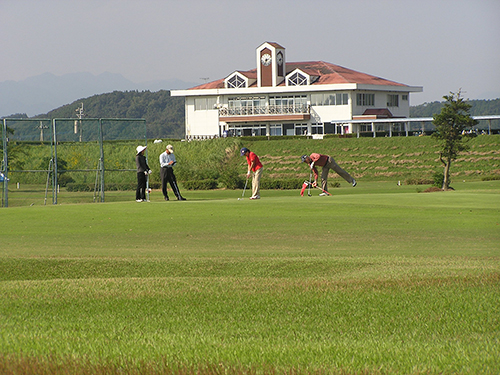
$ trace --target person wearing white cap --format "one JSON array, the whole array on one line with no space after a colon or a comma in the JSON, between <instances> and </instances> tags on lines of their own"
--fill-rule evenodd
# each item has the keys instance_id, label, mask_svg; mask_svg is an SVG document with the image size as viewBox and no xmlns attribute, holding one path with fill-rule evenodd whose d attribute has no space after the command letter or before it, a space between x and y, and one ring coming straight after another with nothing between
<instances>
[{"instance_id":1,"label":"person wearing white cap","mask_svg":"<svg viewBox=\"0 0 500 375\"><path fill-rule=\"evenodd\" d=\"M151 171L147 163L144 153L147 147L145 146L137 146L136 151L137 180L138 182L136 192L136 201L141 202L146 201L146 179L149 174L151 174Z\"/></svg>"},{"instance_id":2,"label":"person wearing white cap","mask_svg":"<svg viewBox=\"0 0 500 375\"><path fill-rule=\"evenodd\" d=\"M173 146L169 144L166 147L166 151L161 154L159 158L160 165L161 169L160 171L160 175L162 186L162 192L166 201L170 200L169 199L167 189L167 183L169 183L172 189L174 194L178 200L182 201L186 200L181 194L179 190L173 168L176 163L176 159L173 150Z\"/></svg>"}]
</instances>

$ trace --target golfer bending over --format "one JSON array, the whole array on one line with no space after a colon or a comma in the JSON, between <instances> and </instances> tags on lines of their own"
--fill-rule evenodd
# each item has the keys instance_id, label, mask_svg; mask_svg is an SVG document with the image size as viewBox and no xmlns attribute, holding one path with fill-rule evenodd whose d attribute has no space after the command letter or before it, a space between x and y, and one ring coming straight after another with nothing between
<instances>
[{"instance_id":1,"label":"golfer bending over","mask_svg":"<svg viewBox=\"0 0 500 375\"><path fill-rule=\"evenodd\" d=\"M252 195L249 199L251 200L260 199L260 182L263 166L258 157L255 153L250 151L249 149L244 147L240 151L241 156L245 156L247 160L248 167L247 176L247 180L250 175L253 171L252 186Z\"/></svg>"},{"instance_id":2,"label":"golfer bending over","mask_svg":"<svg viewBox=\"0 0 500 375\"><path fill-rule=\"evenodd\" d=\"M322 167L321 181L323 190L328 192L328 188L327 183L329 170L332 169L338 174L345 180L350 183L355 187L357 183L355 179L348 173L339 166L331 156L315 153L313 153L309 156L304 154L301 158L301 160L309 165L311 169L314 174L314 179L313 186L317 187L318 173L316 167L318 166ZM324 196L328 194L325 193L321 193L320 196Z\"/></svg>"}]
</instances>

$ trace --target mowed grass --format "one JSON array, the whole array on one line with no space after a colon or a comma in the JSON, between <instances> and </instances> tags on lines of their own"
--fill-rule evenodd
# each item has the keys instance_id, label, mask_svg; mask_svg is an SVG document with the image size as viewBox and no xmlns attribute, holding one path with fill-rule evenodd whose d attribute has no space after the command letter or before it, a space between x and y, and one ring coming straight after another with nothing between
<instances>
[{"instance_id":1,"label":"mowed grass","mask_svg":"<svg viewBox=\"0 0 500 375\"><path fill-rule=\"evenodd\" d=\"M150 203L127 202L5 208L0 211L1 236L0 267L0 373L117 373L157 374L161 373L416 374L497 374L500 370L500 181L456 184L454 192L418 193L415 187L373 182L332 190L333 197L299 196L298 191L263 191L261 201L237 200L242 191L185 192L188 202L162 201L160 192L154 192Z\"/></svg>"}]
</instances>

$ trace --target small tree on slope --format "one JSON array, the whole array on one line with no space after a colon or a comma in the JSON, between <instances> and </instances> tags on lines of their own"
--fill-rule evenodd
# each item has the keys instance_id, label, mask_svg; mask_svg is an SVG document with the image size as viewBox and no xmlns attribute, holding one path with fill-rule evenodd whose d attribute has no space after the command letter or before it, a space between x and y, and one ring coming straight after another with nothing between
<instances>
[{"instance_id":1,"label":"small tree on slope","mask_svg":"<svg viewBox=\"0 0 500 375\"><path fill-rule=\"evenodd\" d=\"M450 92L450 95L442 97L446 100L440 113L433 116L433 123L436 127L436 131L433 135L439 142L441 146L440 151L440 160L444 166L444 176L442 190L450 190L450 169L452 161L455 160L460 152L465 151L469 148L465 143L465 139L473 135L468 131L479 122L473 119L469 113L471 105L465 102L461 95L460 89L457 94Z\"/></svg>"}]
</instances>

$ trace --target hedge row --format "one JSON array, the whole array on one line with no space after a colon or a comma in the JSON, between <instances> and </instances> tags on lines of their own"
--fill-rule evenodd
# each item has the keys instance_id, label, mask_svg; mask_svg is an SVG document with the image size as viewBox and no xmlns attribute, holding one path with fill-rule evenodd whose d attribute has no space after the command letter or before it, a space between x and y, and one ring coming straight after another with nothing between
<instances>
[{"instance_id":1,"label":"hedge row","mask_svg":"<svg viewBox=\"0 0 500 375\"><path fill-rule=\"evenodd\" d=\"M295 178L293 179L267 179L261 180L260 188L265 189L286 190L301 189L304 180ZM183 188L187 190L210 190L219 188L219 182L215 179L207 179L203 180L182 181ZM95 183L69 183L67 186L67 191L72 192L93 192L95 188ZM113 183L111 184L105 184L105 191L127 191L136 189L136 183ZM151 181L149 187L153 189L160 189L162 184ZM245 180L240 179L234 189L240 189L244 187ZM339 184L336 182L330 185L335 188ZM251 179L248 183L251 184Z\"/></svg>"},{"instance_id":2,"label":"hedge row","mask_svg":"<svg viewBox=\"0 0 500 375\"><path fill-rule=\"evenodd\" d=\"M69 183L66 187L68 192L93 192L95 188L95 183ZM125 191L136 190L137 184L135 183L110 183L105 185L105 191ZM161 184L152 182L154 183L149 183L149 187L153 189L157 189L161 188Z\"/></svg>"}]
</instances>

